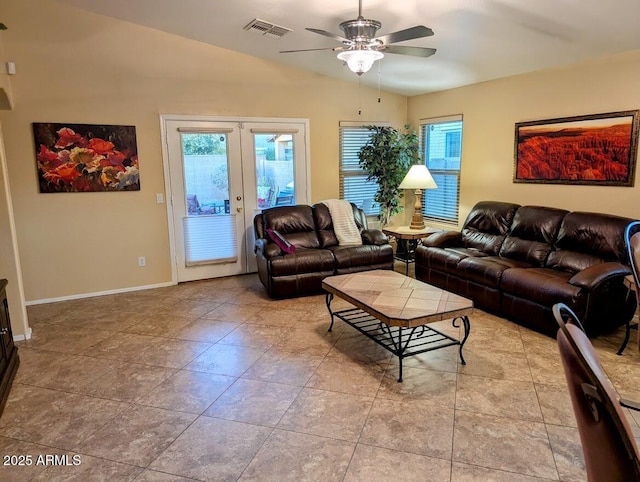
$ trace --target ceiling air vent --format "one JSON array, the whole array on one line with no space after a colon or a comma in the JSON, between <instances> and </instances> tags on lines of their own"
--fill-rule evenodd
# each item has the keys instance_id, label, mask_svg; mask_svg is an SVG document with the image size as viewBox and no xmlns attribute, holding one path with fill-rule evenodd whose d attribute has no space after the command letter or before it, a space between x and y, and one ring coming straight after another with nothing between
<instances>
[{"instance_id":1,"label":"ceiling air vent","mask_svg":"<svg viewBox=\"0 0 640 482\"><path fill-rule=\"evenodd\" d=\"M280 38L293 30L280 26L258 19L254 19L248 24L243 28L248 31L252 31L274 38Z\"/></svg>"}]
</instances>

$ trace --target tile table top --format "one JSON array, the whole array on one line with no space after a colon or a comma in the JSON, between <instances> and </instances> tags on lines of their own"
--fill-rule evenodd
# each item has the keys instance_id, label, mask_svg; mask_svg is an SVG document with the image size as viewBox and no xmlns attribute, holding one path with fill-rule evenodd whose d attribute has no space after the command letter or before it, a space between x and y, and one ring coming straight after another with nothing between
<instances>
[{"instance_id":1,"label":"tile table top","mask_svg":"<svg viewBox=\"0 0 640 482\"><path fill-rule=\"evenodd\" d=\"M323 280L322 285L327 292L342 298L374 316L381 321L392 326L412 327L467 315L473 312L473 301L390 270L373 270L369 271L328 277Z\"/></svg>"}]
</instances>

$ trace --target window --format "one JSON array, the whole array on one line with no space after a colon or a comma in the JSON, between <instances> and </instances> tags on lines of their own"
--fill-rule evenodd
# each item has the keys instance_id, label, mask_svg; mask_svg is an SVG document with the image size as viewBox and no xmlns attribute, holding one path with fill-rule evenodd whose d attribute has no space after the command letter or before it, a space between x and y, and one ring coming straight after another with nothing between
<instances>
[{"instance_id":1,"label":"window","mask_svg":"<svg viewBox=\"0 0 640 482\"><path fill-rule=\"evenodd\" d=\"M453 223L458 224L458 216L460 181L462 129L462 115L444 118L432 119L421 121L420 132L423 158L436 183L438 188L425 191L423 206L423 213L426 218L435 221Z\"/></svg>"},{"instance_id":2,"label":"window","mask_svg":"<svg viewBox=\"0 0 640 482\"><path fill-rule=\"evenodd\" d=\"M445 132L445 157L460 157L461 139L461 130Z\"/></svg>"},{"instance_id":3,"label":"window","mask_svg":"<svg viewBox=\"0 0 640 482\"><path fill-rule=\"evenodd\" d=\"M360 168L358 155L361 148L367 144L371 133L366 126L373 123L340 122L340 194L340 198L350 201L359 207L368 215L379 215L379 205L373 201L378 188L377 183L367 181L367 173Z\"/></svg>"}]
</instances>

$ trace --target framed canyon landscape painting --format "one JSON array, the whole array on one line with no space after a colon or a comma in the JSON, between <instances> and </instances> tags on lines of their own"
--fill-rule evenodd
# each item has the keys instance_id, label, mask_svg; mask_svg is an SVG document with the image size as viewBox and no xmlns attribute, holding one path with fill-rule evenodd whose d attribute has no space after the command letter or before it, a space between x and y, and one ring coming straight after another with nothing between
<instances>
[{"instance_id":1,"label":"framed canyon landscape painting","mask_svg":"<svg viewBox=\"0 0 640 482\"><path fill-rule=\"evenodd\" d=\"M638 145L639 111L635 110L516 123L515 130L515 150L514 183L544 183L619 186L633 186Z\"/></svg>"},{"instance_id":2,"label":"framed canyon landscape painting","mask_svg":"<svg viewBox=\"0 0 640 482\"><path fill-rule=\"evenodd\" d=\"M38 179L41 193L120 191L140 191L140 185L136 133L135 126L58 123L33 123L33 130L36 155Z\"/></svg>"}]
</instances>

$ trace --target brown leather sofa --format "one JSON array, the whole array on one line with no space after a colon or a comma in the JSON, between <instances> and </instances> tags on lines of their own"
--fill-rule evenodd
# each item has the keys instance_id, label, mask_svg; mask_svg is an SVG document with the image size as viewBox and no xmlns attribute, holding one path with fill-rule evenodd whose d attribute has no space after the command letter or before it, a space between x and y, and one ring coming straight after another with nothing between
<instances>
[{"instance_id":1,"label":"brown leather sofa","mask_svg":"<svg viewBox=\"0 0 640 482\"><path fill-rule=\"evenodd\" d=\"M624 246L624 232L631 219L605 214L567 211L548 207L526 206L501 202L484 201L477 204L470 212L461 231L443 231L430 236L416 250L416 275L417 279L472 299L477 307L502 315L518 323L554 337L558 329L552 311L553 304L562 302L571 308L583 322L586 332L591 336L610 331L628 321L634 314L636 301L623 284L624 277L631 273Z\"/></svg>"},{"instance_id":2,"label":"brown leather sofa","mask_svg":"<svg viewBox=\"0 0 640 482\"><path fill-rule=\"evenodd\" d=\"M326 205L319 203L313 206L303 205L276 207L265 210L254 217L254 227L256 238L255 249L259 278L272 298L282 298L322 293L321 281L328 276L377 269L393 269L393 250L386 236L379 229L368 229L366 217L363 211L352 205L355 221L364 243L360 246L340 246L334 232L330 213ZM295 247L295 252L288 254L279 247L267 233L267 229L276 230L289 243Z\"/></svg>"}]
</instances>

